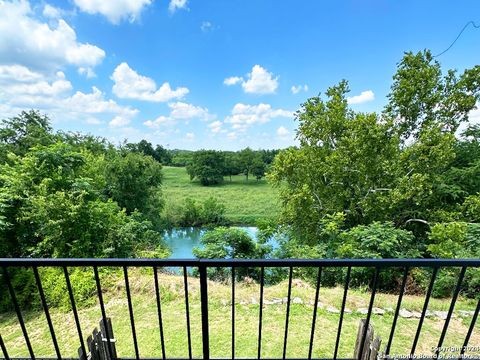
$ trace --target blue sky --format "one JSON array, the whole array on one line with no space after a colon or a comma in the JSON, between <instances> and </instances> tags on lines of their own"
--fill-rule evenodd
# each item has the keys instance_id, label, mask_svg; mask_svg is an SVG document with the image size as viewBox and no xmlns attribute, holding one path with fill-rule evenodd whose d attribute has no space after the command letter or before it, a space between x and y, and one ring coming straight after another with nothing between
<instances>
[{"instance_id":1,"label":"blue sky","mask_svg":"<svg viewBox=\"0 0 480 360\"><path fill-rule=\"evenodd\" d=\"M468 20L480 22L480 1L353 1L221 0L136 0L0 1L0 113L3 118L13 116L23 109L37 108L50 116L56 129L87 132L105 137L116 143L123 140L138 141L143 138L173 148L197 149L201 148L238 149L248 146L255 148L279 148L294 144L295 126L293 114L302 102L344 78L350 82L351 107L359 111L380 111L385 103L395 68L404 51L428 48L435 54L447 48ZM480 31L469 27L452 49L438 59L445 68L464 69L478 64L480 57ZM479 111L474 111L471 118L480 119Z\"/></svg>"}]
</instances>

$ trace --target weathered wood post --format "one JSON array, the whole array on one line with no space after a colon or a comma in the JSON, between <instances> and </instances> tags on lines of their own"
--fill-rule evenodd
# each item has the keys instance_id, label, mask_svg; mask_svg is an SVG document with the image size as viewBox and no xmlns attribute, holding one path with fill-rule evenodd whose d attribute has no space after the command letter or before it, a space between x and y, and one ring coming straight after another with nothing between
<instances>
[{"instance_id":1,"label":"weathered wood post","mask_svg":"<svg viewBox=\"0 0 480 360\"><path fill-rule=\"evenodd\" d=\"M359 327L357 332L357 336L354 353L354 358L360 360L376 360L380 349L381 341L380 337L374 338L374 330L370 323L366 333L365 342L363 348L363 353L359 354L361 345L362 337L366 323L366 319L361 319L359 323Z\"/></svg>"},{"instance_id":2,"label":"weathered wood post","mask_svg":"<svg viewBox=\"0 0 480 360\"><path fill-rule=\"evenodd\" d=\"M109 340L106 336L105 325L102 318L99 322L100 331L96 328L92 331L92 335L88 335L87 342L88 354L84 353L81 347L78 350L79 360L113 360L117 358L115 342L111 320L110 318L107 318L107 322L106 324L108 332L111 337ZM111 347L113 359L110 358L107 346L109 346L109 342Z\"/></svg>"}]
</instances>

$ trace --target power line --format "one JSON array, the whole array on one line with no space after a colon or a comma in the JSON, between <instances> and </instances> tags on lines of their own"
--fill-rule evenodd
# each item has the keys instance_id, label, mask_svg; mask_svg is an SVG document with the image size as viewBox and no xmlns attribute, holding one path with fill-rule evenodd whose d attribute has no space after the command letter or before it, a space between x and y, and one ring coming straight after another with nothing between
<instances>
[{"instance_id":1,"label":"power line","mask_svg":"<svg viewBox=\"0 0 480 360\"><path fill-rule=\"evenodd\" d=\"M476 25L474 21L470 21L466 23L466 24L455 39L447 49L436 55L433 57L438 57L442 55L451 49L456 42L460 37L462 34L470 24L476 29L480 28L480 25Z\"/></svg>"}]
</instances>

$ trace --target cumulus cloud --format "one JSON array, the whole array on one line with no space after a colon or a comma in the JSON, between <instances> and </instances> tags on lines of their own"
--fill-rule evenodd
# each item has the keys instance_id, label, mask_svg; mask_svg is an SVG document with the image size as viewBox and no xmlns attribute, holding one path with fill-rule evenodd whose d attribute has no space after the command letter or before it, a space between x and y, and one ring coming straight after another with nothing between
<instances>
[{"instance_id":1,"label":"cumulus cloud","mask_svg":"<svg viewBox=\"0 0 480 360\"><path fill-rule=\"evenodd\" d=\"M211 132L215 134L219 133L223 131L223 127L222 129L223 124L222 122L217 120L209 124L208 127L210 128Z\"/></svg>"},{"instance_id":2,"label":"cumulus cloud","mask_svg":"<svg viewBox=\"0 0 480 360\"><path fill-rule=\"evenodd\" d=\"M231 77L224 79L224 84L228 86L236 85L238 83L242 82L244 78L240 77L232 76L234 77Z\"/></svg>"},{"instance_id":3,"label":"cumulus cloud","mask_svg":"<svg viewBox=\"0 0 480 360\"><path fill-rule=\"evenodd\" d=\"M43 7L42 15L47 18L56 19L58 19L65 16L66 15L66 11L57 7L53 6L49 4L45 4L44 9Z\"/></svg>"},{"instance_id":4,"label":"cumulus cloud","mask_svg":"<svg viewBox=\"0 0 480 360\"><path fill-rule=\"evenodd\" d=\"M253 125L266 123L274 118L283 117L289 118L293 117L293 112L281 109L273 109L270 104L261 103L257 105L252 105L237 103L233 108L230 116L225 119L225 122L231 124L233 129L243 131Z\"/></svg>"},{"instance_id":5,"label":"cumulus cloud","mask_svg":"<svg viewBox=\"0 0 480 360\"><path fill-rule=\"evenodd\" d=\"M100 14L106 17L111 23L116 24L120 23L123 19L128 19L128 21L133 22L139 18L143 9L152 3L152 0L78 0L74 0L75 3L81 11L91 14Z\"/></svg>"},{"instance_id":6,"label":"cumulus cloud","mask_svg":"<svg viewBox=\"0 0 480 360\"><path fill-rule=\"evenodd\" d=\"M276 132L279 137L281 138L285 138L289 137L290 133L284 126L280 126L277 130Z\"/></svg>"},{"instance_id":7,"label":"cumulus cloud","mask_svg":"<svg viewBox=\"0 0 480 360\"><path fill-rule=\"evenodd\" d=\"M109 122L109 126L114 127L122 127L127 125L130 123L130 119L122 117L117 115Z\"/></svg>"},{"instance_id":8,"label":"cumulus cloud","mask_svg":"<svg viewBox=\"0 0 480 360\"><path fill-rule=\"evenodd\" d=\"M154 80L148 77L140 75L125 62L124 62L117 66L112 75L111 78L114 82L112 90L115 95L120 98L157 102L166 102L178 98L182 98L190 91L184 87L179 87L173 90L168 82L163 83L158 89Z\"/></svg>"},{"instance_id":9,"label":"cumulus cloud","mask_svg":"<svg viewBox=\"0 0 480 360\"><path fill-rule=\"evenodd\" d=\"M241 77L234 76L225 79L224 84L229 86L234 85L240 83L245 93L260 94L270 94L274 93L278 87L278 76L276 77L270 72L266 69L259 65L254 65L250 73L247 74L247 78L246 80Z\"/></svg>"},{"instance_id":10,"label":"cumulus cloud","mask_svg":"<svg viewBox=\"0 0 480 360\"><path fill-rule=\"evenodd\" d=\"M101 63L105 56L105 51L94 45L78 42L75 31L64 20L60 19L51 23L45 23L35 18L29 3L25 1L17 1L15 2L0 2L0 48L0 62L4 64L16 64L43 71L57 69L65 65L73 65L79 67L92 68ZM54 10L48 10L47 13L53 14Z\"/></svg>"},{"instance_id":11,"label":"cumulus cloud","mask_svg":"<svg viewBox=\"0 0 480 360\"><path fill-rule=\"evenodd\" d=\"M98 117L111 118L117 116L130 120L138 113L137 109L120 105L113 100L105 98L105 94L96 87L92 87L91 92L73 91L73 86L65 77L64 73L60 71L50 76L45 75L20 65L14 65L8 66L0 65L0 98L1 110L4 116L13 116L23 109L28 108L34 108L51 115L53 120L79 121L93 124L91 119L95 118L99 121ZM119 124L118 118L114 123Z\"/></svg>"},{"instance_id":12,"label":"cumulus cloud","mask_svg":"<svg viewBox=\"0 0 480 360\"><path fill-rule=\"evenodd\" d=\"M180 102L176 102L174 103L169 103L168 105L171 110L170 115L171 118L176 119L184 120L195 119L208 120L215 116L210 114L207 108L202 107L193 105L188 103Z\"/></svg>"},{"instance_id":13,"label":"cumulus cloud","mask_svg":"<svg viewBox=\"0 0 480 360\"><path fill-rule=\"evenodd\" d=\"M291 87L291 90L292 94L297 94L301 92L302 91L307 92L308 90L308 85L304 84L306 85L299 85L295 86L295 85Z\"/></svg>"},{"instance_id":14,"label":"cumulus cloud","mask_svg":"<svg viewBox=\"0 0 480 360\"><path fill-rule=\"evenodd\" d=\"M189 133L186 133L185 138L190 141L194 140L195 138L195 134L191 132L187 132Z\"/></svg>"},{"instance_id":15,"label":"cumulus cloud","mask_svg":"<svg viewBox=\"0 0 480 360\"><path fill-rule=\"evenodd\" d=\"M146 126L150 128L159 128L163 126L170 126L174 124L175 122L173 119L167 116L163 116L163 115L158 117L154 120L148 120L143 123Z\"/></svg>"},{"instance_id":16,"label":"cumulus cloud","mask_svg":"<svg viewBox=\"0 0 480 360\"><path fill-rule=\"evenodd\" d=\"M374 91L368 90L364 91L362 91L360 95L349 97L347 99L348 104L359 104L367 102L372 101L375 99L375 96L373 92Z\"/></svg>"},{"instance_id":17,"label":"cumulus cloud","mask_svg":"<svg viewBox=\"0 0 480 360\"><path fill-rule=\"evenodd\" d=\"M179 9L186 9L187 7L187 0L170 0L168 9L169 9L170 12L173 13Z\"/></svg>"}]
</instances>

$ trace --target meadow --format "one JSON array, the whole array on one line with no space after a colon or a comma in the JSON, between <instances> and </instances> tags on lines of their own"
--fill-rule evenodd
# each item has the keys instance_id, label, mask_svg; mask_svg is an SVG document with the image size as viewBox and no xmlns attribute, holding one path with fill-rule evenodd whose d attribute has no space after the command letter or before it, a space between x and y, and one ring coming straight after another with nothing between
<instances>
[{"instance_id":1,"label":"meadow","mask_svg":"<svg viewBox=\"0 0 480 360\"><path fill-rule=\"evenodd\" d=\"M191 181L184 167L173 167L163 166L163 183L162 187L166 205L165 212L183 205L186 198L191 198L201 203L209 197L213 197L226 206L226 217L232 224L239 225L255 225L256 220L275 218L279 214L280 206L278 191L269 184L265 178L258 181L250 176L248 181L241 175L232 176L231 182L229 177L225 177L224 183L219 185L203 186L197 181Z\"/></svg>"},{"instance_id":2,"label":"meadow","mask_svg":"<svg viewBox=\"0 0 480 360\"><path fill-rule=\"evenodd\" d=\"M148 269L130 269L131 289L140 357L161 357L160 339L152 271ZM166 355L171 358L188 358L183 277L165 273L159 273ZM241 282L236 285L235 309L236 357L256 358L259 310L259 285L253 282ZM218 357L229 358L231 349L231 288L229 284L208 281L209 298L210 344L212 358ZM302 298L302 303L291 303L287 351L287 357L306 357L308 353L315 289L307 283L294 279L291 298ZM107 315L112 319L118 357L134 357L134 351L123 278L119 273L116 279L103 289ZM313 350L313 358L332 357L340 314L329 312L328 307L340 308L343 291L340 287L330 288L321 288ZM262 332L262 358L281 358L283 346L286 304L264 304ZM345 359L352 356L359 322L364 316L356 310L368 307L370 293L356 289L349 289L346 306L351 312L345 313L338 356ZM75 357L79 344L72 313L66 309L55 308L50 311L63 357ZM37 357L53 356L54 352L45 317L41 311L24 311L27 329ZM199 280L194 277L188 278L193 358L202 358ZM12 357L29 357L15 313L3 313L0 317L3 338ZM418 318L399 318L392 347L391 354L408 354L419 320ZM417 354L431 354L431 348L436 345L444 324L440 318L426 317L417 348ZM461 346L472 318L456 315L451 321L444 344L446 346ZM94 304L78 310L84 337L96 327L101 316L99 306ZM376 333L382 338L382 350L386 346L394 314L390 311L382 315L372 315L371 321ZM287 282L264 288L264 300L283 298L287 296ZM414 311L422 311L424 296L405 295L401 307ZM397 299L395 294L378 293L373 306L384 308L395 308ZM447 311L450 304L450 299L431 299L429 310ZM474 310L477 301L460 297L454 310ZM480 344L480 334L477 327L471 338L470 345Z\"/></svg>"}]
</instances>

